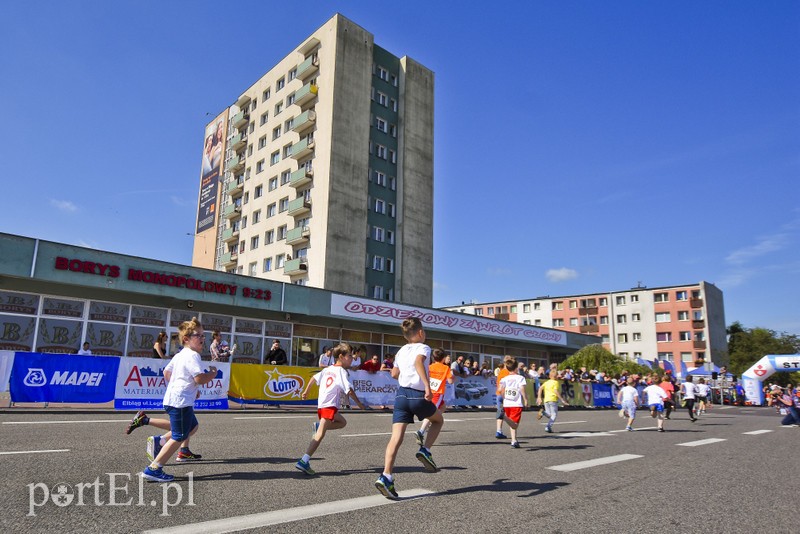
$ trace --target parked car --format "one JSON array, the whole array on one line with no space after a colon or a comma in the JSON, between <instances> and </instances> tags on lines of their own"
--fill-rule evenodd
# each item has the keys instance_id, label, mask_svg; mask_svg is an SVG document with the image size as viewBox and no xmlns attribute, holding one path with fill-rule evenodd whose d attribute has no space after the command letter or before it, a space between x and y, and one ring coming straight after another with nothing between
<instances>
[{"instance_id":1,"label":"parked car","mask_svg":"<svg viewBox=\"0 0 800 534\"><path fill-rule=\"evenodd\" d=\"M474 387L470 384L465 382L460 382L455 385L455 398L463 398L468 401L481 396L481 392L478 388Z\"/></svg>"},{"instance_id":2,"label":"parked car","mask_svg":"<svg viewBox=\"0 0 800 534\"><path fill-rule=\"evenodd\" d=\"M474 397L480 397L489 393L489 388L482 384L475 382L463 382L470 388L477 389L479 393Z\"/></svg>"}]
</instances>

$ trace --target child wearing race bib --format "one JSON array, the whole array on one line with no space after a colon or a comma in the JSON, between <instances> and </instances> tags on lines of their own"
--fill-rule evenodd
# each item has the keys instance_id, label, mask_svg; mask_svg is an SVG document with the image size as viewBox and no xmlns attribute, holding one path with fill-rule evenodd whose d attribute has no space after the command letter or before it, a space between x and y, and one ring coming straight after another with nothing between
<instances>
[{"instance_id":1,"label":"child wearing race bib","mask_svg":"<svg viewBox=\"0 0 800 534\"><path fill-rule=\"evenodd\" d=\"M450 366L443 363L447 355L442 349L434 349L432 357L434 363L430 364L429 371L429 379L431 390L433 394L432 403L437 406L437 412L443 416L445 409L445 392L447 385L453 383L453 375ZM427 417L422 422L419 430L415 432L415 437L421 448L424 444L425 432L432 423Z\"/></svg>"},{"instance_id":2,"label":"child wearing race bib","mask_svg":"<svg viewBox=\"0 0 800 534\"><path fill-rule=\"evenodd\" d=\"M526 382L525 377L514 372L517 368L517 361L513 357L505 361L505 365L509 373L500 380L497 394L503 398L504 419L510 427L511 439L511 445L514 449L520 447L517 437L517 429L521 420L522 411L528 402L525 390Z\"/></svg>"}]
</instances>

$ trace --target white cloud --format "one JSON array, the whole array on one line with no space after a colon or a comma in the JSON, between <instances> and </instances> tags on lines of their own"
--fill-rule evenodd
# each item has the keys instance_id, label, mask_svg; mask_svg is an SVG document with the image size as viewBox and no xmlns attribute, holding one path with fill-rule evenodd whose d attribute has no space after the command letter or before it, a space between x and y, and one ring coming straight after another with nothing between
<instances>
[{"instance_id":1,"label":"white cloud","mask_svg":"<svg viewBox=\"0 0 800 534\"><path fill-rule=\"evenodd\" d=\"M70 201L64 200L50 199L50 205L63 212L68 213L73 213L78 211L78 207Z\"/></svg>"},{"instance_id":2,"label":"white cloud","mask_svg":"<svg viewBox=\"0 0 800 534\"><path fill-rule=\"evenodd\" d=\"M738 249L729 254L725 259L726 262L735 265L742 265L750 261L767 254L781 250L788 244L788 235L784 233L780 233L760 238L756 244Z\"/></svg>"},{"instance_id":3,"label":"white cloud","mask_svg":"<svg viewBox=\"0 0 800 534\"><path fill-rule=\"evenodd\" d=\"M573 269L563 267L559 269L550 269L546 272L546 276L548 280L555 283L567 281L578 277L578 273Z\"/></svg>"},{"instance_id":4,"label":"white cloud","mask_svg":"<svg viewBox=\"0 0 800 534\"><path fill-rule=\"evenodd\" d=\"M506 268L494 267L496 268L488 268L487 273L491 276L498 277L502 277L509 276L513 273L510 269Z\"/></svg>"}]
</instances>

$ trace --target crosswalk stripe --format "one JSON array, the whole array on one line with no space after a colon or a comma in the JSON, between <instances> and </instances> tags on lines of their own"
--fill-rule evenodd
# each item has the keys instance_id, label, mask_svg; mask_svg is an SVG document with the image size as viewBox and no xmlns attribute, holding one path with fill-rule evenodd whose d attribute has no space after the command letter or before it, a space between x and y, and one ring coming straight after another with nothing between
<instances>
[{"instance_id":1,"label":"crosswalk stripe","mask_svg":"<svg viewBox=\"0 0 800 534\"><path fill-rule=\"evenodd\" d=\"M747 432L743 432L743 435L757 435L761 434L768 433L772 432L772 430L768 430L764 429L765 430L759 430Z\"/></svg>"},{"instance_id":2,"label":"crosswalk stripe","mask_svg":"<svg viewBox=\"0 0 800 534\"><path fill-rule=\"evenodd\" d=\"M620 454L622 455L617 455L590 460L554 466L546 467L548 469L565 472L573 471L587 468L635 459L644 457L642 455L628 454Z\"/></svg>"},{"instance_id":3,"label":"crosswalk stripe","mask_svg":"<svg viewBox=\"0 0 800 534\"><path fill-rule=\"evenodd\" d=\"M693 447L716 443L726 441L726 439L718 438L711 438L707 439L701 440L696 441L681 443L675 445L682 446Z\"/></svg>"}]
</instances>

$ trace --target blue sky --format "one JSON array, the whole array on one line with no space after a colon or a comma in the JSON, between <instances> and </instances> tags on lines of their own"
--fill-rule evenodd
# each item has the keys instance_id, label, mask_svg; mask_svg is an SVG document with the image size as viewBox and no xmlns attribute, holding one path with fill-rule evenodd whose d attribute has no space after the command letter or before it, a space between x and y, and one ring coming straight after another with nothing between
<instances>
[{"instance_id":1,"label":"blue sky","mask_svg":"<svg viewBox=\"0 0 800 534\"><path fill-rule=\"evenodd\" d=\"M800 335L800 184L800 2L660 2L497 2L489 4L418 1L306 2L303 6L263 1L220 2L86 1L5 2L0 27L0 103L6 128L0 134L5 199L0 231L184 264L191 263L191 233L194 228L204 125L217 113L337 11L376 35L376 43L397 55L408 55L436 72L435 121L434 305L623 290L641 284L654 287L709 281L724 290L727 320Z\"/></svg>"}]
</instances>

